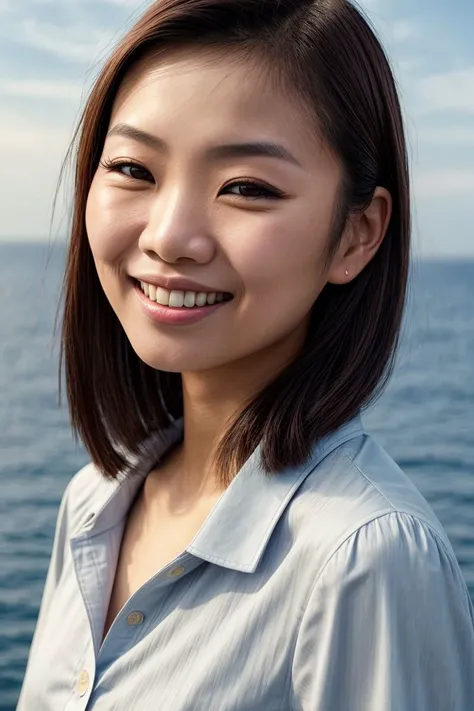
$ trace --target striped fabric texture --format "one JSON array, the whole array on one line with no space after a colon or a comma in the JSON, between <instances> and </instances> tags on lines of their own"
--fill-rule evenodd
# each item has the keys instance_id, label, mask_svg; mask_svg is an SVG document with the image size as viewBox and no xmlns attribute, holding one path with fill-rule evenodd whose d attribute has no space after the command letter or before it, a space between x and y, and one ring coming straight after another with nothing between
<instances>
[{"instance_id":1,"label":"striped fabric texture","mask_svg":"<svg viewBox=\"0 0 474 711\"><path fill-rule=\"evenodd\" d=\"M259 469L260 446L254 452L219 499L189 546L138 590L123 607L101 646L101 640L127 513L144 478L163 453L182 437L182 419L150 438L121 481L107 482L90 463L73 477L62 497L50 565L17 711L471 711L474 707L474 610L451 544L427 501L375 439L365 431L360 415L315 445L306 464L267 478Z\"/></svg>"}]
</instances>

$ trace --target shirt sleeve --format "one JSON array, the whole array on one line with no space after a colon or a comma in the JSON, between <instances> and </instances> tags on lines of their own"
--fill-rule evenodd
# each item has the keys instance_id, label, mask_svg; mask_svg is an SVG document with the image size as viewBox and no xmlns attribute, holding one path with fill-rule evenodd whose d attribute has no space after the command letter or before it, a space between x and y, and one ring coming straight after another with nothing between
<instances>
[{"instance_id":1,"label":"shirt sleeve","mask_svg":"<svg viewBox=\"0 0 474 711\"><path fill-rule=\"evenodd\" d=\"M438 534L416 517L398 512L390 512L363 526L342 543L326 564L315 584L302 619L295 649L292 672L291 709L301 711L469 711L474 708L474 609L455 556Z\"/></svg>"},{"instance_id":2,"label":"shirt sleeve","mask_svg":"<svg viewBox=\"0 0 474 711\"><path fill-rule=\"evenodd\" d=\"M55 529L51 556L42 595L38 616L33 637L28 656L28 662L23 681L22 690L17 704L16 711L27 711L23 703L23 689L25 688L28 678L28 669L30 661L35 655L36 648L41 646L43 624L54 593L56 589L62 573L63 567L65 548L67 542L68 520L68 500L71 483L70 481L63 494L59 507Z\"/></svg>"}]
</instances>

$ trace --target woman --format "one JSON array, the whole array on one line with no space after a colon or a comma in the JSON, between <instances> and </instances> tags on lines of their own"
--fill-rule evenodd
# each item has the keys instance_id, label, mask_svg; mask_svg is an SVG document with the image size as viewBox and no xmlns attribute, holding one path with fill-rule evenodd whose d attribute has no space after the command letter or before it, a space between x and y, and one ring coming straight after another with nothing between
<instances>
[{"instance_id":1,"label":"woman","mask_svg":"<svg viewBox=\"0 0 474 711\"><path fill-rule=\"evenodd\" d=\"M112 53L89 98L79 133L74 212L66 274L62 343L72 424L93 460L70 481L61 504L50 567L19 705L20 710L258 711L469 711L474 697L474 610L448 538L424 498L363 427L359 411L380 392L393 366L405 299L409 254L409 185L403 125L393 77L380 45L362 15L345 0L161 0L153 4Z\"/></svg>"}]
</instances>

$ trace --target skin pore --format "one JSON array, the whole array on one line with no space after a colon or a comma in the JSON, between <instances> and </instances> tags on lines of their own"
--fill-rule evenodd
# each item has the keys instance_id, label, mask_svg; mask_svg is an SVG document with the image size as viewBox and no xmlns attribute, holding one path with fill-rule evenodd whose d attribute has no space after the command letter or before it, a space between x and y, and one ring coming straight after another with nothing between
<instances>
[{"instance_id":1,"label":"skin pore","mask_svg":"<svg viewBox=\"0 0 474 711\"><path fill-rule=\"evenodd\" d=\"M269 88L251 63L233 59L223 51L209 60L209 52L173 50L160 57L148 54L128 74L115 100L100 165L94 177L87 204L86 224L90 245L102 287L138 356L152 368L183 373L184 439L165 462L144 481L143 504L148 512L198 507L218 493L211 465L212 455L230 417L293 358L304 343L311 307L326 283L344 284L355 278L376 253L386 232L391 210L390 194L380 187L366 212L349 221L339 248L328 269L324 270L324 254L342 174L338 161L306 122L297 103ZM190 278L214 291L230 292L234 298L208 317L192 325L159 324L150 320L141 308L130 277L141 274ZM256 155L211 155L208 150L215 145L268 141L282 145L293 159ZM136 138L125 126L144 132L158 140ZM235 184L257 181L254 187Z\"/></svg>"}]
</instances>

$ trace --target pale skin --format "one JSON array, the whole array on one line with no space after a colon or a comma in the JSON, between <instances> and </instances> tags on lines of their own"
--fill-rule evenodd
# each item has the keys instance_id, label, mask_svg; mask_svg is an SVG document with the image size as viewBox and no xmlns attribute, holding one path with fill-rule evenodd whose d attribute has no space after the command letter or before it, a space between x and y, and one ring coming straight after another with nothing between
<instances>
[{"instance_id":1,"label":"pale skin","mask_svg":"<svg viewBox=\"0 0 474 711\"><path fill-rule=\"evenodd\" d=\"M326 283L343 284L355 278L375 255L386 233L392 207L390 193L378 186L368 210L348 221L338 252L325 270L323 257L342 174L338 160L306 122L296 103L266 87L250 63L238 62L222 53L217 62L197 52L175 50L160 58L150 55L128 74L115 100L102 160L139 163L140 171L121 166L120 171L99 167L93 181L85 214L88 237L102 287L138 356L151 367L182 373L184 439L160 467L149 474L127 520L105 632L129 596L187 546L222 493L211 466L213 452L224 431L226 422L292 359L303 345L311 307ZM181 276L232 294L234 298L213 315L193 325L156 324L141 309L128 277L139 270L162 276ZM282 145L293 159L251 155L216 159L206 155L206 149L219 144L256 142L269 141ZM117 127L127 125L162 141L132 139ZM259 183L251 190L234 185L249 180ZM282 197L265 197L265 190L282 193Z\"/></svg>"}]
</instances>

